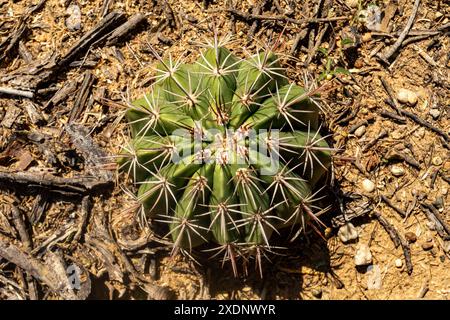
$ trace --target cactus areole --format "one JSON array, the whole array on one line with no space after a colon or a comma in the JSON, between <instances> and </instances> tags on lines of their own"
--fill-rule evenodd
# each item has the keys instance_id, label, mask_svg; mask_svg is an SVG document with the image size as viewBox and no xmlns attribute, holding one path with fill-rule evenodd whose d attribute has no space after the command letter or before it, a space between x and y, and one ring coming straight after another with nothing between
<instances>
[{"instance_id":1,"label":"cactus areole","mask_svg":"<svg viewBox=\"0 0 450 320\"><path fill-rule=\"evenodd\" d=\"M318 203L317 190L321 188L318 184L329 167L331 150L324 138L319 133L319 109L310 92L288 81L277 55L269 51L261 51L245 59L239 58L217 41L203 51L195 63L186 64L170 59L159 59L155 80L148 94L132 103L127 113L132 139L123 147L119 161L120 169L129 175L138 188L137 199L146 218L169 224L168 234L176 249L188 250L206 243L215 244L219 253L224 251L226 260L233 260L237 256L274 249L270 237L284 228L292 228L286 233L296 238L309 224L318 222L317 214L323 210Z\"/></svg>"}]
</instances>

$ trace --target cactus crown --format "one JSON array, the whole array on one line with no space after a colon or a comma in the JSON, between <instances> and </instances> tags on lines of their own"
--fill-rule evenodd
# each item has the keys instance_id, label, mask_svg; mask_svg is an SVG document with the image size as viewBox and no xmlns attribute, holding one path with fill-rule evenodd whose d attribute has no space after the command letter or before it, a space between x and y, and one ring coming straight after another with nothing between
<instances>
[{"instance_id":1,"label":"cactus crown","mask_svg":"<svg viewBox=\"0 0 450 320\"><path fill-rule=\"evenodd\" d=\"M293 239L313 221L318 221L317 215L322 209L317 202L317 184L329 166L331 149L319 132L319 108L311 98L312 93L288 81L277 55L269 50L261 51L244 59L238 58L215 38L194 64L185 64L170 57L164 60L155 53L159 61L150 93L132 103L127 112L132 138L120 155L120 169L126 172L139 188L137 197L147 217L169 225L168 235L173 239L174 250L188 250L205 243L216 243L225 260L230 260L236 273L236 256L256 256L259 263L264 252L274 250L269 238L283 228L291 227Z\"/></svg>"}]
</instances>

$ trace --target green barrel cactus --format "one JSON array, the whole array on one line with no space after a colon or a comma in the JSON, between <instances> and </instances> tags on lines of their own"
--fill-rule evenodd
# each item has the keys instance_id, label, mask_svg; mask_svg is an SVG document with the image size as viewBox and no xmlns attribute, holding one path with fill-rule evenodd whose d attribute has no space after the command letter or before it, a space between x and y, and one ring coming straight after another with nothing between
<instances>
[{"instance_id":1,"label":"green barrel cactus","mask_svg":"<svg viewBox=\"0 0 450 320\"><path fill-rule=\"evenodd\" d=\"M291 228L290 234L295 237L310 224L318 221L317 214L322 211L316 191L321 188L319 184L330 165L332 150L319 132L319 109L310 92L288 80L276 54L267 50L261 51L245 59L239 58L215 40L194 63L186 64L171 58L164 60L156 54L159 60L154 81L147 95L133 102L126 114L129 122L132 138L123 148L119 161L120 169L126 172L138 187L137 199L142 206L145 217L168 224L168 232L176 249L188 250L206 243L215 244L219 252L224 253L224 260L231 260L235 269L235 258L242 255L257 256L258 261L263 253L275 249L270 236L284 228Z\"/></svg>"}]
</instances>

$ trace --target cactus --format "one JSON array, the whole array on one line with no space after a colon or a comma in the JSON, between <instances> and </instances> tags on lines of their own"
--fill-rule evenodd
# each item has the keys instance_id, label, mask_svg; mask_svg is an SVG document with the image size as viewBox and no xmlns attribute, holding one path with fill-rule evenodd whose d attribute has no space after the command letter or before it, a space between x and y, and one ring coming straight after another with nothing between
<instances>
[{"instance_id":1,"label":"cactus","mask_svg":"<svg viewBox=\"0 0 450 320\"><path fill-rule=\"evenodd\" d=\"M294 238L309 225L319 221L316 215L322 211L316 190L321 188L319 183L330 165L332 150L319 132L319 107L313 98L314 93L288 81L277 55L269 50L263 50L245 59L238 58L216 39L201 54L196 63L186 64L169 58L164 60L154 52L159 61L150 93L132 103L126 113L131 131L132 138L119 155L120 169L126 172L138 187L137 198L147 218L169 224L168 235L172 238L174 250L188 251L205 243L215 244L219 253L224 253L224 260L230 260L236 273L236 258L243 255L256 256L258 262L265 253L276 248L271 242L271 236L284 228L297 228Z\"/></svg>"}]
</instances>

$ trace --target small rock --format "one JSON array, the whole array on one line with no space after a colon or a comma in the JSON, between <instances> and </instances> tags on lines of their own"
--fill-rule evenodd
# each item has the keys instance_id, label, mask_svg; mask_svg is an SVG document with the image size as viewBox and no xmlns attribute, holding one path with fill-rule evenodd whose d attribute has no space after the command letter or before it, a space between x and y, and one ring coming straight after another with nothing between
<instances>
[{"instance_id":1,"label":"small rock","mask_svg":"<svg viewBox=\"0 0 450 320\"><path fill-rule=\"evenodd\" d=\"M375 184L370 180L369 179L365 179L364 181L363 179L362 186L364 191L369 192L369 193L374 191L375 189Z\"/></svg>"},{"instance_id":2,"label":"small rock","mask_svg":"<svg viewBox=\"0 0 450 320\"><path fill-rule=\"evenodd\" d=\"M367 42L371 40L372 39L372 35L371 32L368 32L362 35L362 40L363 42Z\"/></svg>"},{"instance_id":3,"label":"small rock","mask_svg":"<svg viewBox=\"0 0 450 320\"><path fill-rule=\"evenodd\" d=\"M443 16L443 13L442 13L438 11L435 13L435 18L437 19Z\"/></svg>"},{"instance_id":4,"label":"small rock","mask_svg":"<svg viewBox=\"0 0 450 320\"><path fill-rule=\"evenodd\" d=\"M346 243L350 241L354 240L358 238L358 233L356 229L353 224L349 222L349 223L346 224L340 227L338 231L338 236L343 243Z\"/></svg>"},{"instance_id":5,"label":"small rock","mask_svg":"<svg viewBox=\"0 0 450 320\"><path fill-rule=\"evenodd\" d=\"M371 31L380 31L381 23L381 10L378 6L374 4L371 4L367 6L366 10L363 10L359 11L358 16L359 20L364 23L367 29Z\"/></svg>"},{"instance_id":6,"label":"small rock","mask_svg":"<svg viewBox=\"0 0 450 320\"><path fill-rule=\"evenodd\" d=\"M403 264L401 259L396 259L395 261L395 265L397 268L401 268Z\"/></svg>"},{"instance_id":7,"label":"small rock","mask_svg":"<svg viewBox=\"0 0 450 320\"><path fill-rule=\"evenodd\" d=\"M406 232L405 235L406 240L410 243L413 243L417 241L417 237L415 233L413 232Z\"/></svg>"},{"instance_id":8,"label":"small rock","mask_svg":"<svg viewBox=\"0 0 450 320\"><path fill-rule=\"evenodd\" d=\"M440 114L440 111L437 109L430 109L429 113L435 120L439 118Z\"/></svg>"},{"instance_id":9,"label":"small rock","mask_svg":"<svg viewBox=\"0 0 450 320\"><path fill-rule=\"evenodd\" d=\"M361 126L354 131L354 135L359 138L363 136L364 135L366 131L366 127L365 126Z\"/></svg>"},{"instance_id":10,"label":"small rock","mask_svg":"<svg viewBox=\"0 0 450 320\"><path fill-rule=\"evenodd\" d=\"M397 98L399 102L413 106L416 104L417 104L418 98L416 93L412 91L407 89L402 88L398 90L397 94Z\"/></svg>"},{"instance_id":11,"label":"small rock","mask_svg":"<svg viewBox=\"0 0 450 320\"><path fill-rule=\"evenodd\" d=\"M320 288L313 288L311 292L313 296L319 299L322 297L322 289Z\"/></svg>"},{"instance_id":12,"label":"small rock","mask_svg":"<svg viewBox=\"0 0 450 320\"><path fill-rule=\"evenodd\" d=\"M372 265L367 267L367 273L366 271L367 277L367 288L370 290L376 290L381 289L382 285L382 281L381 270L379 266L377 265Z\"/></svg>"},{"instance_id":13,"label":"small rock","mask_svg":"<svg viewBox=\"0 0 450 320\"><path fill-rule=\"evenodd\" d=\"M349 8L357 8L358 6L359 0L346 0L345 3Z\"/></svg>"},{"instance_id":14,"label":"small rock","mask_svg":"<svg viewBox=\"0 0 450 320\"><path fill-rule=\"evenodd\" d=\"M394 176L399 177L404 175L405 171L402 167L394 165L391 169L391 172Z\"/></svg>"},{"instance_id":15,"label":"small rock","mask_svg":"<svg viewBox=\"0 0 450 320\"><path fill-rule=\"evenodd\" d=\"M363 266L368 265L372 263L372 255L370 251L370 249L367 244L361 244L363 243L359 244L356 250L355 256L354 258L356 267L357 266Z\"/></svg>"},{"instance_id":16,"label":"small rock","mask_svg":"<svg viewBox=\"0 0 450 320\"><path fill-rule=\"evenodd\" d=\"M424 251L428 251L432 249L433 247L433 243L427 242L422 244L422 248Z\"/></svg>"},{"instance_id":17,"label":"small rock","mask_svg":"<svg viewBox=\"0 0 450 320\"><path fill-rule=\"evenodd\" d=\"M433 165L434 165L438 166L442 164L443 162L442 158L438 156L434 156L436 157L433 157L432 161Z\"/></svg>"},{"instance_id":18,"label":"small rock","mask_svg":"<svg viewBox=\"0 0 450 320\"><path fill-rule=\"evenodd\" d=\"M78 5L72 4L67 8L66 13L68 17L66 19L65 24L66 22L66 27L71 31L75 31L80 29L81 27L81 11Z\"/></svg>"}]
</instances>

